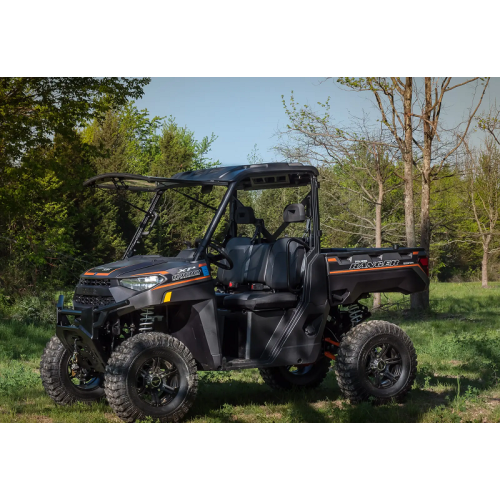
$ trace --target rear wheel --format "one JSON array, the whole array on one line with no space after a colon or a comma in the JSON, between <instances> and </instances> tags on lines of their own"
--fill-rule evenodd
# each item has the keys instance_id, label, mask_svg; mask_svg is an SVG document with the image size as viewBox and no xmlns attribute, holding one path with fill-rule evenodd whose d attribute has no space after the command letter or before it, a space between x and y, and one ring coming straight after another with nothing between
<instances>
[{"instance_id":1,"label":"rear wheel","mask_svg":"<svg viewBox=\"0 0 500 500\"><path fill-rule=\"evenodd\" d=\"M182 342L167 334L151 332L136 335L125 341L113 352L106 367L105 390L108 401L118 417L127 422L131 422L148 418L162 422L176 422L181 420L190 409L196 396L198 380L197 375L196 362L189 350Z\"/></svg>"},{"instance_id":2,"label":"rear wheel","mask_svg":"<svg viewBox=\"0 0 500 500\"><path fill-rule=\"evenodd\" d=\"M393 399L401 400L411 388L416 377L417 359L414 347L410 339L402 329L395 325L384 321L370 321L359 325L350 330L341 342L335 365L335 369L339 386L344 396L354 403L373 398L378 402L386 402Z\"/></svg>"},{"instance_id":3,"label":"rear wheel","mask_svg":"<svg viewBox=\"0 0 500 500\"><path fill-rule=\"evenodd\" d=\"M268 368L259 370L262 377L266 383L272 388L278 390L288 390L294 387L314 388L320 385L328 373L331 361L327 358L320 358L317 362L310 364L292 365L281 367Z\"/></svg>"},{"instance_id":4,"label":"rear wheel","mask_svg":"<svg viewBox=\"0 0 500 500\"><path fill-rule=\"evenodd\" d=\"M99 400L104 397L104 393L103 384L104 374L80 368L77 362L71 353L66 349L58 338L54 335L48 343L43 353L40 365L40 373L43 385L47 393L57 404L66 405L74 403L78 401L88 403Z\"/></svg>"}]
</instances>

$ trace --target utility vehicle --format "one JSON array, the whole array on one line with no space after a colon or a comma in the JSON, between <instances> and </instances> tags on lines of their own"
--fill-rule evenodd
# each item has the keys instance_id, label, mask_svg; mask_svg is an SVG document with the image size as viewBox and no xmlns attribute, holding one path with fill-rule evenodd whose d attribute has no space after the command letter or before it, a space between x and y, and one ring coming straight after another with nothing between
<instances>
[{"instance_id":1,"label":"utility vehicle","mask_svg":"<svg viewBox=\"0 0 500 500\"><path fill-rule=\"evenodd\" d=\"M365 321L371 314L359 301L374 292L399 292L406 294L422 291L428 286L428 260L423 248L321 248L318 169L298 163L270 163L189 171L165 178L118 173L101 174L86 181L84 185L105 189L150 192L151 202L122 260L90 269L81 275L73 300L73 309L66 309L63 295L58 300L56 334L47 345L41 361L41 377L47 393L56 403L89 402L105 397L119 418L128 422L150 418L164 422L180 421L192 406L197 390L197 371L228 370L258 368L265 382L275 389L310 388L320 385L333 361L341 393L354 403L364 400L386 401L401 398L410 390L416 374L416 354L410 338L397 326L383 321ZM204 204L199 194L210 192L215 185L225 192L204 235L174 257L134 254L158 218L158 202L168 189L187 190L186 197ZM283 223L272 233L264 221L255 217L255 210L241 202L247 191L301 187L307 193L304 198L283 208ZM303 236L285 236L285 232L299 229L303 229ZM217 228L220 242L213 240ZM251 230L251 237L241 229Z\"/></svg>"}]
</instances>

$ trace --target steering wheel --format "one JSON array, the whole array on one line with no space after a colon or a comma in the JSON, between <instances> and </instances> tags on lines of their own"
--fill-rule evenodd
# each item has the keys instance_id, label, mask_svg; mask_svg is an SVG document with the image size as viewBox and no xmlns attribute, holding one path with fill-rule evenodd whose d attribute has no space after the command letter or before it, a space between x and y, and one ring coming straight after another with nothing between
<instances>
[{"instance_id":1,"label":"steering wheel","mask_svg":"<svg viewBox=\"0 0 500 500\"><path fill-rule=\"evenodd\" d=\"M207 245L207 249L210 247L211 248L218 252L218 255L214 254L210 254L207 250L206 252L206 257L209 262L224 270L230 270L233 268L234 264L230 257L223 248L212 240L210 240ZM226 263L219 262L226 259Z\"/></svg>"}]
</instances>

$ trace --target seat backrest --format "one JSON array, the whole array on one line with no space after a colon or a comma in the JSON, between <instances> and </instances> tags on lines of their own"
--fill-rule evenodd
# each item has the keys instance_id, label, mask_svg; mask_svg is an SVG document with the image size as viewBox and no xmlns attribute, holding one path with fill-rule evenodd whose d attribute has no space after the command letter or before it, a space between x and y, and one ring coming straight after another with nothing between
<instances>
[{"instance_id":1,"label":"seat backrest","mask_svg":"<svg viewBox=\"0 0 500 500\"><path fill-rule=\"evenodd\" d=\"M243 283L244 275L248 256L251 245L251 239L247 237L236 237L230 239L226 245L225 250L233 262L233 268L230 270L224 270L218 267L217 281L228 287L229 282L239 283Z\"/></svg>"},{"instance_id":2,"label":"seat backrest","mask_svg":"<svg viewBox=\"0 0 500 500\"><path fill-rule=\"evenodd\" d=\"M259 244L254 244L250 250L247 265L246 272L244 277L247 283L260 283L265 284L265 277L269 260L269 257L273 243L261 243Z\"/></svg>"},{"instance_id":3,"label":"seat backrest","mask_svg":"<svg viewBox=\"0 0 500 500\"><path fill-rule=\"evenodd\" d=\"M290 241L290 238L285 237L277 240L273 243L268 256L264 278L264 283L271 288L275 290L288 290L288 285L293 288L297 288L301 284L302 276L302 266L304 259L305 251L304 247L294 240ZM289 268L289 272L287 277L287 261ZM287 250L288 252L288 260L287 257Z\"/></svg>"},{"instance_id":4,"label":"seat backrest","mask_svg":"<svg viewBox=\"0 0 500 500\"><path fill-rule=\"evenodd\" d=\"M302 276L302 268L305 252L304 247L299 243L288 238L281 238L272 243L251 244L250 238L237 237L229 240L225 248L233 262L233 268L229 270L219 269L217 278L220 283L226 286L231 282L243 285L258 283L265 285L276 291L288 290L288 285L293 288L297 288L301 284ZM287 249L288 253L289 276L287 278Z\"/></svg>"}]
</instances>

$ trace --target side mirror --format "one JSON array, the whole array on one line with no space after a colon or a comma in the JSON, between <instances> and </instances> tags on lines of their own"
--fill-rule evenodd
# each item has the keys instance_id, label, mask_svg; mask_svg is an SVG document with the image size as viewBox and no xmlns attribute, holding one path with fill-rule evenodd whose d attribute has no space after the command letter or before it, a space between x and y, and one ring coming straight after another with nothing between
<instances>
[{"instance_id":1,"label":"side mirror","mask_svg":"<svg viewBox=\"0 0 500 500\"><path fill-rule=\"evenodd\" d=\"M303 222L306 220L306 214L304 205L301 203L296 204L291 204L286 207L283 214L283 218L284 222L288 223Z\"/></svg>"},{"instance_id":2,"label":"side mirror","mask_svg":"<svg viewBox=\"0 0 500 500\"><path fill-rule=\"evenodd\" d=\"M202 185L201 190L201 194L206 195L211 193L213 189L213 185Z\"/></svg>"}]
</instances>

